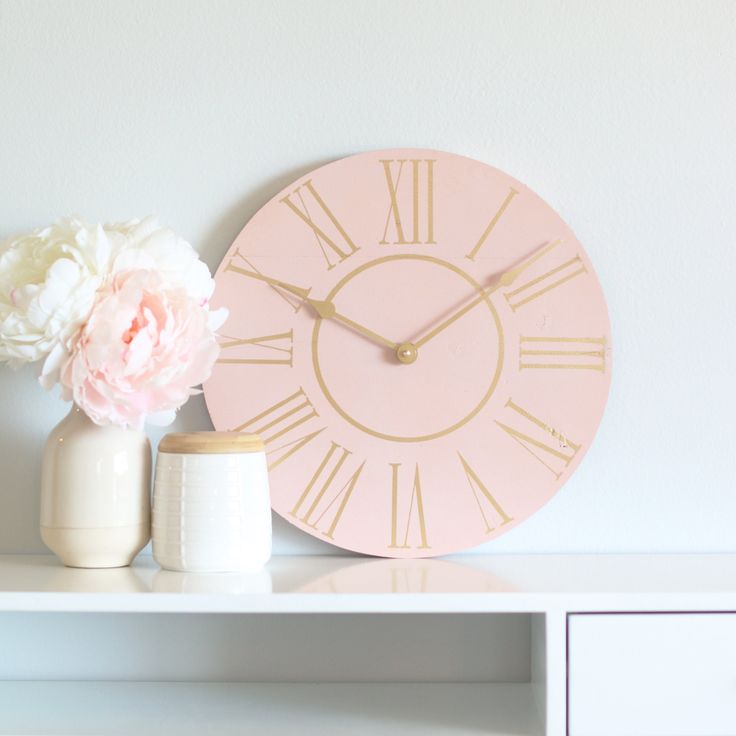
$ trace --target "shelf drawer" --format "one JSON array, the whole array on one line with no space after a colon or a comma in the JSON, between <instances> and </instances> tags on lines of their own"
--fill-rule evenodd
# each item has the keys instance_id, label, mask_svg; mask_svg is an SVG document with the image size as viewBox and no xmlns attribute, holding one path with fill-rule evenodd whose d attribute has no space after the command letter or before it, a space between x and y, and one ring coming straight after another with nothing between
<instances>
[{"instance_id":1,"label":"shelf drawer","mask_svg":"<svg viewBox=\"0 0 736 736\"><path fill-rule=\"evenodd\" d=\"M734 736L736 732L736 613L644 614L575 614L569 616L568 703L569 736Z\"/></svg>"}]
</instances>

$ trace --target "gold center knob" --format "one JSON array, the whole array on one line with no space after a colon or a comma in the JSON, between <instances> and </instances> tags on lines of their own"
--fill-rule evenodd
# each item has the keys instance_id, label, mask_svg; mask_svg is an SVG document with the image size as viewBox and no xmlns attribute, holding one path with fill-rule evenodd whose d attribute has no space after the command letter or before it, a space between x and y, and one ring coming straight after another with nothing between
<instances>
[{"instance_id":1,"label":"gold center knob","mask_svg":"<svg viewBox=\"0 0 736 736\"><path fill-rule=\"evenodd\" d=\"M418 349L413 343L401 343L396 350L397 357L400 362L404 364L410 364L416 361L418 354Z\"/></svg>"}]
</instances>

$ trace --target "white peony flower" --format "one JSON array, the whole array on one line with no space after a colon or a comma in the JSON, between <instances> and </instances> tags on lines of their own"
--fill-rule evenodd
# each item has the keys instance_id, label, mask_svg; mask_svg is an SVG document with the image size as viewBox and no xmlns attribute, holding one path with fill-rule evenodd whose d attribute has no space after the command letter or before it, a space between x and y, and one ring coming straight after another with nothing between
<instances>
[{"instance_id":1,"label":"white peony flower","mask_svg":"<svg viewBox=\"0 0 736 736\"><path fill-rule=\"evenodd\" d=\"M66 344L86 321L93 307L97 291L109 272L112 254L119 246L120 235L110 235L99 225L91 225L75 218L66 218L51 226L8 239L0 244L0 360L15 367L64 351Z\"/></svg>"},{"instance_id":2,"label":"white peony flower","mask_svg":"<svg viewBox=\"0 0 736 736\"><path fill-rule=\"evenodd\" d=\"M167 285L173 288L182 288L202 305L208 302L214 288L214 282L206 265L199 258L198 254L191 245L172 230L160 225L156 217L150 216L140 220L136 219L123 223L108 224L104 226L107 233L124 235L124 248L115 254L112 269L114 273L140 269L157 271Z\"/></svg>"},{"instance_id":3,"label":"white peony flower","mask_svg":"<svg viewBox=\"0 0 736 736\"><path fill-rule=\"evenodd\" d=\"M208 311L208 302L214 288L214 282L207 267L190 244L152 217L107 225L89 224L77 218L66 218L51 226L9 239L0 245L0 362L7 362L14 367L45 358L40 377L41 384L48 389L58 382L61 369L71 357L77 338L93 311L102 289L121 273L140 270L156 272L164 287L184 290L199 306L207 309L210 329L216 329L228 315L226 310Z\"/></svg>"}]
</instances>

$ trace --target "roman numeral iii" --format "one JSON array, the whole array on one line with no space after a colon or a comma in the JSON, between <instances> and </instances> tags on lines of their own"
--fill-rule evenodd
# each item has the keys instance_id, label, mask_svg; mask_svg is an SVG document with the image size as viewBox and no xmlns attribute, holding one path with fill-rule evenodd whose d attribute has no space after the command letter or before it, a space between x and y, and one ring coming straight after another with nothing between
<instances>
[{"instance_id":1,"label":"roman numeral iii","mask_svg":"<svg viewBox=\"0 0 736 736\"><path fill-rule=\"evenodd\" d=\"M605 372L606 350L606 337L571 337L521 336L519 340L519 369L542 369L583 370Z\"/></svg>"},{"instance_id":2,"label":"roman numeral iii","mask_svg":"<svg viewBox=\"0 0 736 736\"><path fill-rule=\"evenodd\" d=\"M467 479L469 486L477 505L479 513L485 526L486 534L493 531L498 527L490 525L492 521L499 526L503 526L513 520L506 512L462 455L458 451L458 455Z\"/></svg>"},{"instance_id":3,"label":"roman numeral iii","mask_svg":"<svg viewBox=\"0 0 736 736\"><path fill-rule=\"evenodd\" d=\"M219 344L222 352L227 351L226 357L220 357L216 362L220 364L279 365L293 367L293 329L286 332L251 338L237 338L222 336Z\"/></svg>"},{"instance_id":4,"label":"roman numeral iii","mask_svg":"<svg viewBox=\"0 0 736 736\"><path fill-rule=\"evenodd\" d=\"M290 513L304 523L315 529L320 529L326 525L323 535L332 539L364 467L365 460L351 474L350 469L343 470L351 452L332 441L329 448Z\"/></svg>"},{"instance_id":5,"label":"roman numeral iii","mask_svg":"<svg viewBox=\"0 0 736 736\"><path fill-rule=\"evenodd\" d=\"M384 172L389 198L389 205L382 238L379 243L383 245L394 244L402 245L411 244L435 244L434 235L434 167L436 160L404 159L402 160L380 160Z\"/></svg>"},{"instance_id":6,"label":"roman numeral iii","mask_svg":"<svg viewBox=\"0 0 736 736\"><path fill-rule=\"evenodd\" d=\"M413 548L420 549L430 549L428 542L419 468L417 463L413 475L413 482L408 491L400 489L400 475L401 463L393 463L389 465L392 470L391 501L391 542L387 547L405 549Z\"/></svg>"},{"instance_id":7,"label":"roman numeral iii","mask_svg":"<svg viewBox=\"0 0 736 736\"><path fill-rule=\"evenodd\" d=\"M328 271L359 250L342 225L315 188L310 179L299 186L290 194L279 200L284 204L312 230L315 238L315 244L321 253Z\"/></svg>"},{"instance_id":8,"label":"roman numeral iii","mask_svg":"<svg viewBox=\"0 0 736 736\"><path fill-rule=\"evenodd\" d=\"M270 406L265 410L235 427L231 431L255 433L261 435L266 448L268 463L268 469L272 470L307 445L323 431L324 427L295 436L294 431L319 416L303 389L299 390Z\"/></svg>"},{"instance_id":9,"label":"roman numeral iii","mask_svg":"<svg viewBox=\"0 0 736 736\"><path fill-rule=\"evenodd\" d=\"M509 409L508 418L503 422L496 420L496 424L511 438L522 447L558 479L573 459L580 448L580 446L543 421L521 407L515 403L510 397L505 406Z\"/></svg>"}]
</instances>

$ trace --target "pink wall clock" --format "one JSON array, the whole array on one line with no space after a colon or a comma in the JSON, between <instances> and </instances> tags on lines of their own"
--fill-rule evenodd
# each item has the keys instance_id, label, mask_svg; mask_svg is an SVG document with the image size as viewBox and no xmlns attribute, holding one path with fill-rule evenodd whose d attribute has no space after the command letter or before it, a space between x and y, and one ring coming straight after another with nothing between
<instances>
[{"instance_id":1,"label":"pink wall clock","mask_svg":"<svg viewBox=\"0 0 736 736\"><path fill-rule=\"evenodd\" d=\"M592 441L607 399L611 373L610 330L604 296L590 261L574 234L550 207L520 182L485 164L460 156L431 150L401 149L359 154L328 164L300 178L265 205L239 234L217 271L214 306L228 306L231 315L221 331L222 353L204 393L216 429L259 433L267 444L273 508L296 527L348 550L388 557L421 557L450 553L498 537L526 519L552 497L575 470Z\"/></svg>"}]
</instances>

